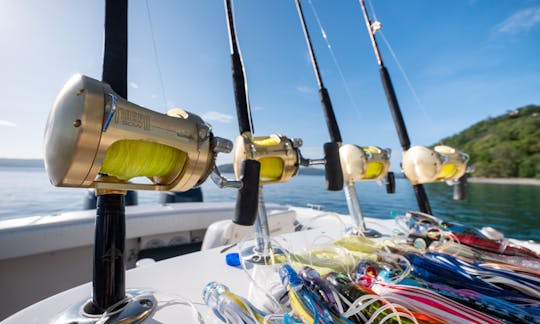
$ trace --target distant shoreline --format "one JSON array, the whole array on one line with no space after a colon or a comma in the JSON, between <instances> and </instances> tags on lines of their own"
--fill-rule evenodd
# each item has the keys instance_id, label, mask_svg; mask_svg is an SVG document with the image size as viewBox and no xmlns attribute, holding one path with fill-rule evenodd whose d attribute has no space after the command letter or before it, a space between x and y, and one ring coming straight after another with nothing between
<instances>
[{"instance_id":1,"label":"distant shoreline","mask_svg":"<svg viewBox=\"0 0 540 324\"><path fill-rule=\"evenodd\" d=\"M471 183L503 184L516 185L529 185L540 186L540 179L528 178L496 178L474 177L469 177L468 180ZM34 168L40 168L44 169L44 164L42 159L18 159L0 158L0 167L23 168L27 167ZM324 169L308 168L300 168L300 175L324 175ZM224 164L226 165L220 166L221 172L228 173L226 172L233 173L232 164ZM398 171L395 176L401 178L402 176Z\"/></svg>"},{"instance_id":2,"label":"distant shoreline","mask_svg":"<svg viewBox=\"0 0 540 324\"><path fill-rule=\"evenodd\" d=\"M540 179L528 178L491 178L475 177L471 177L467 180L472 183L479 183L500 184L523 185L531 185L540 186Z\"/></svg>"}]
</instances>

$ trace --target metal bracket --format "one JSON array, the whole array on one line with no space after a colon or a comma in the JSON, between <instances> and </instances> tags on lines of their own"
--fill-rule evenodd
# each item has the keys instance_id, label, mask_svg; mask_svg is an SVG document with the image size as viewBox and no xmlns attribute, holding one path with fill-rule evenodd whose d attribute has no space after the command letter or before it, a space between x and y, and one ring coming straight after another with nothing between
<instances>
[{"instance_id":1,"label":"metal bracket","mask_svg":"<svg viewBox=\"0 0 540 324\"><path fill-rule=\"evenodd\" d=\"M220 188L232 188L241 189L243 185L242 181L236 180L230 180L223 176L220 171L219 168L215 165L212 171L211 176L212 181Z\"/></svg>"},{"instance_id":2,"label":"metal bracket","mask_svg":"<svg viewBox=\"0 0 540 324\"><path fill-rule=\"evenodd\" d=\"M106 132L113 117L116 111L117 105L116 106L117 99L114 95L109 93L105 93L105 106L104 119L103 132Z\"/></svg>"}]
</instances>

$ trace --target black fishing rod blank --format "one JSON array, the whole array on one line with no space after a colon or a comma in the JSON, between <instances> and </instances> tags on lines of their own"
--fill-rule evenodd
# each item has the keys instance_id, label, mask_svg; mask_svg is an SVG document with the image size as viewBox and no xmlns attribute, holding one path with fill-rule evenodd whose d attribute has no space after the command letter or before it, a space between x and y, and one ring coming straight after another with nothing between
<instances>
[{"instance_id":1,"label":"black fishing rod blank","mask_svg":"<svg viewBox=\"0 0 540 324\"><path fill-rule=\"evenodd\" d=\"M366 25L379 67L380 75L383 85L385 93L393 120L403 151L407 151L411 147L409 137L401 111L390 76L383 62L375 36L376 28L380 28L380 26L372 24L368 15L364 0L359 0L361 5ZM418 206L421 212L432 214L431 208L424 186L421 184L414 184L413 186Z\"/></svg>"},{"instance_id":2,"label":"black fishing rod blank","mask_svg":"<svg viewBox=\"0 0 540 324\"><path fill-rule=\"evenodd\" d=\"M348 208L353 224L350 233L354 235L362 235L368 237L378 237L382 235L379 232L366 228L355 186L355 181L375 180L382 181L383 177L386 179L387 189L393 192L393 173L389 173L388 170L390 163L390 150L373 146L365 147L360 147L356 145L346 144L339 148L339 169L345 183L344 190ZM341 145L341 138L337 124L334 115L328 92L324 86L320 72L303 12L300 0L296 0L297 9L308 47L313 67L319 88L321 99L325 112L332 117L327 120L332 140L338 140Z\"/></svg>"},{"instance_id":3,"label":"black fishing rod blank","mask_svg":"<svg viewBox=\"0 0 540 324\"><path fill-rule=\"evenodd\" d=\"M253 135L254 131L249 103L249 99L247 91L247 83L245 77L245 73L241 56L238 48L238 44L231 1L230 0L226 0L225 4L227 19L227 23L231 56L231 64L233 84L235 103L236 105L237 117L240 134L248 132Z\"/></svg>"},{"instance_id":4,"label":"black fishing rod blank","mask_svg":"<svg viewBox=\"0 0 540 324\"><path fill-rule=\"evenodd\" d=\"M302 25L310 56L314 71L316 76L319 89L319 94L326 122L331 141L324 144L325 162L325 171L327 190L338 191L343 188L343 176L340 163L339 154L339 147L342 143L342 139L328 92L323 83L317 61L313 50L309 33L305 22L300 0L296 0L296 4Z\"/></svg>"}]
</instances>

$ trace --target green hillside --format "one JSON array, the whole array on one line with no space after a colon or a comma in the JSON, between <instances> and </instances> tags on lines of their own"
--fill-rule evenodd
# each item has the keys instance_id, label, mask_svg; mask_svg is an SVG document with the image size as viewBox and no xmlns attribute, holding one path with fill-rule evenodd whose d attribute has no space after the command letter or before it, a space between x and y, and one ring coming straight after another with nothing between
<instances>
[{"instance_id":1,"label":"green hillside","mask_svg":"<svg viewBox=\"0 0 540 324\"><path fill-rule=\"evenodd\" d=\"M469 154L471 159L470 164L476 169L472 175L478 177L515 177L540 178L540 106L530 105L515 110L494 118L489 118L474 125L455 135L441 140L440 143L454 147Z\"/></svg>"}]
</instances>

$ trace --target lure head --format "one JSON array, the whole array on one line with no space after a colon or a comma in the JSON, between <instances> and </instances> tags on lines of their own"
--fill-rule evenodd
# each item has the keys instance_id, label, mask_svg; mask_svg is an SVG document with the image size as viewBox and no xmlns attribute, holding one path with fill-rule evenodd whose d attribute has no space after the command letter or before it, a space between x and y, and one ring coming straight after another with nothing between
<instances>
[{"instance_id":1,"label":"lure head","mask_svg":"<svg viewBox=\"0 0 540 324\"><path fill-rule=\"evenodd\" d=\"M301 286L303 282L302 280L294 269L288 264L284 264L280 267L279 272L279 274L283 285L292 287L296 287Z\"/></svg>"},{"instance_id":2,"label":"lure head","mask_svg":"<svg viewBox=\"0 0 540 324\"><path fill-rule=\"evenodd\" d=\"M229 288L226 286L217 282L213 281L208 283L203 289L202 296L203 301L205 302L207 306L211 308L214 313L218 318L224 322L226 322L225 318L221 315L218 309L220 303L219 301L222 294L229 291Z\"/></svg>"},{"instance_id":3,"label":"lure head","mask_svg":"<svg viewBox=\"0 0 540 324\"><path fill-rule=\"evenodd\" d=\"M362 285L366 287L371 287L377 277L378 273L377 265L374 262L367 261L363 262L360 262L357 267L356 274L355 272L354 278L357 283Z\"/></svg>"},{"instance_id":4,"label":"lure head","mask_svg":"<svg viewBox=\"0 0 540 324\"><path fill-rule=\"evenodd\" d=\"M211 282L210 282L203 288L202 297L205 303L210 306L209 303L214 305L217 300L217 297L225 292L230 291L228 287L224 285L214 281L213 281Z\"/></svg>"},{"instance_id":5,"label":"lure head","mask_svg":"<svg viewBox=\"0 0 540 324\"><path fill-rule=\"evenodd\" d=\"M299 272L300 277L303 279L305 284L319 295L326 304L335 311L339 314L340 313L340 309L336 300L338 295L326 281L322 279L317 271L311 267L305 266Z\"/></svg>"},{"instance_id":6,"label":"lure head","mask_svg":"<svg viewBox=\"0 0 540 324\"><path fill-rule=\"evenodd\" d=\"M348 277L343 274L335 272L329 272L325 277L326 280L333 286L337 288L352 283L352 282Z\"/></svg>"},{"instance_id":7,"label":"lure head","mask_svg":"<svg viewBox=\"0 0 540 324\"><path fill-rule=\"evenodd\" d=\"M305 281L311 282L312 281L320 277L319 273L314 269L308 266L304 266L298 273L301 278Z\"/></svg>"}]
</instances>

